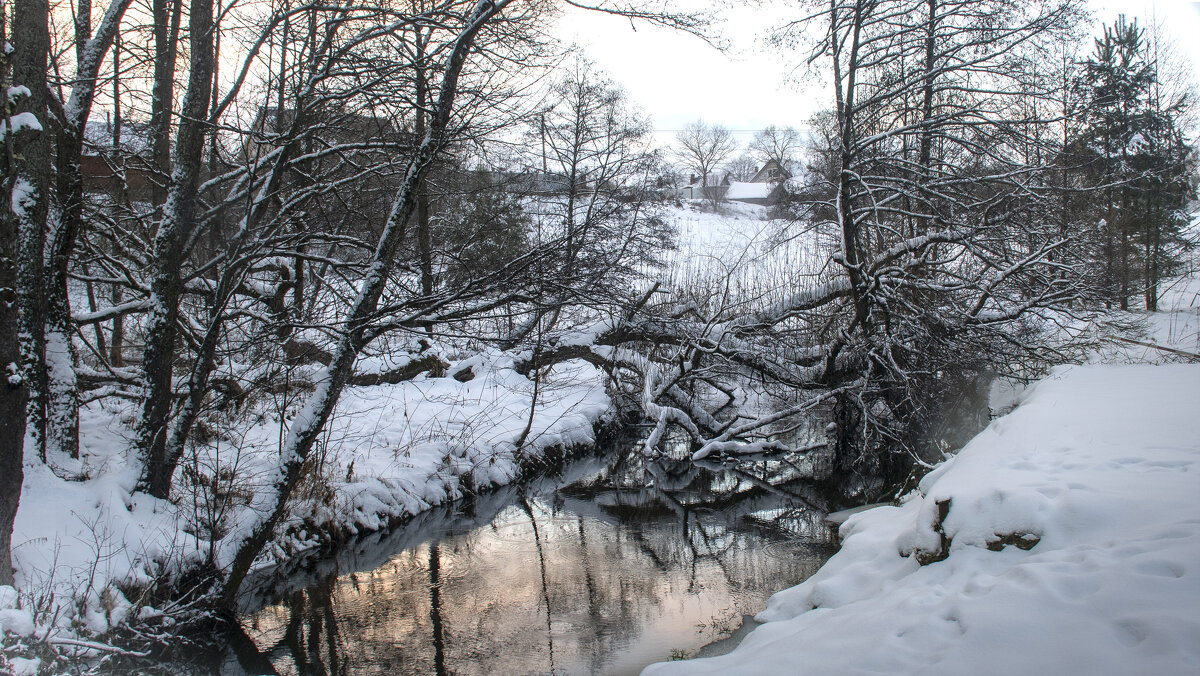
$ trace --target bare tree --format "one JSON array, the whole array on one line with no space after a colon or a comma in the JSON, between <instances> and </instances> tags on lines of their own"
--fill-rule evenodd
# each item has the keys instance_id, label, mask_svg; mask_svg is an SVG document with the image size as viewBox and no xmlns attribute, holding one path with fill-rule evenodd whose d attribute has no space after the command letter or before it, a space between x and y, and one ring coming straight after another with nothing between
<instances>
[{"instance_id":1,"label":"bare tree","mask_svg":"<svg viewBox=\"0 0 1200 676\"><path fill-rule=\"evenodd\" d=\"M730 177L739 181L748 181L756 174L760 166L755 157L747 153L743 153L732 160L726 163L725 167Z\"/></svg>"},{"instance_id":2,"label":"bare tree","mask_svg":"<svg viewBox=\"0 0 1200 676\"><path fill-rule=\"evenodd\" d=\"M698 176L705 197L714 203L720 201L720 192L716 187L716 177L714 172L736 152L738 146L731 132L721 125L709 125L700 120L686 124L682 131L677 134L676 141L678 146L675 150L677 159L681 165Z\"/></svg>"},{"instance_id":3,"label":"bare tree","mask_svg":"<svg viewBox=\"0 0 1200 676\"><path fill-rule=\"evenodd\" d=\"M173 397L172 379L180 300L183 293L183 276L180 263L198 225L198 194L215 62L213 5L211 0L192 0L189 15L189 28L191 61L187 91L184 96L175 146L175 162L170 189L156 233L154 247L154 268L150 282L150 315L146 331L144 364L146 385L144 410L139 424L137 445L146 467L141 484L152 495L164 498L168 494L173 467L167 456L167 432Z\"/></svg>"},{"instance_id":4,"label":"bare tree","mask_svg":"<svg viewBox=\"0 0 1200 676\"><path fill-rule=\"evenodd\" d=\"M1028 190L1044 167L1026 164L1017 149L1039 141L1026 135L1029 108L1016 104L1028 98L1048 98L1054 94L1023 77L1027 58L1036 58L1039 44L1071 26L1079 11L1072 2L880 2L855 0L814 6L815 15L827 28L814 53L826 58L834 73L839 171L835 204L841 244L833 259L843 270L851 291L853 310L825 348L831 356L853 357L847 369L830 363L823 378L830 382L866 376L866 389L838 401L840 471L850 475L872 466L886 474L895 460L870 449L877 442L912 446L912 430L903 423L933 411L940 374L1007 369L1006 363L1034 343L1029 317L1077 297L1081 290L1063 279L1054 254L1069 244L1036 216L1041 196Z\"/></svg>"},{"instance_id":5,"label":"bare tree","mask_svg":"<svg viewBox=\"0 0 1200 676\"><path fill-rule=\"evenodd\" d=\"M46 438L49 448L78 458L78 396L74 367L71 313L68 286L72 256L84 223L84 195L81 162L85 130L98 87L100 69L119 29L121 21L132 0L114 0L107 8L93 36L90 29L90 18L83 15L92 8L90 2L81 3L75 26L75 37L77 61L69 98L63 105L63 118L59 126L55 168L57 208L47 237L46 254L49 277L44 299L46 355L43 361L47 386Z\"/></svg>"},{"instance_id":6,"label":"bare tree","mask_svg":"<svg viewBox=\"0 0 1200 676\"><path fill-rule=\"evenodd\" d=\"M683 289L655 287L616 324L587 344L571 341L534 357L529 367L572 356L592 360L613 372L620 401L654 423L645 445L655 447L671 425L685 431L699 447L694 458L717 452L826 448L823 475L858 500L878 495L906 474L923 451L922 430L940 414L942 402L983 373L1036 367L1050 348L1042 342L1042 328L1086 291L1078 283L1083 270L1060 254L1073 243L1041 216L1051 192L1049 167L1027 161L1039 139L1026 98L1050 99L1057 93L1023 76L1045 42L1073 25L1078 10L1072 2L1045 3L838 0L813 4L802 27L824 29L809 56L832 69L836 109L815 175L827 185L808 192L815 204L808 217L829 222L799 224L837 233L825 264L797 278L797 288L775 296L740 291L728 276L705 286L691 279ZM817 413L832 422L824 431L808 429L791 443L784 439L804 426L804 413ZM745 391L756 392L757 411L738 410Z\"/></svg>"},{"instance_id":7,"label":"bare tree","mask_svg":"<svg viewBox=\"0 0 1200 676\"><path fill-rule=\"evenodd\" d=\"M352 307L343 324L343 332L336 342L329 364L318 378L315 391L291 423L280 457L280 477L271 490L264 512L239 546L224 587L223 596L226 603L233 603L244 579L258 555L271 539L286 514L288 502L303 476L304 464L350 377L357 355L379 334L370 327L387 284L391 267L406 233L406 227L417 206L417 196L423 175L445 145L458 91L458 81L479 32L507 8L510 0L482 0L460 15L457 6L448 6L442 22L456 24L441 52L445 54L433 110L424 136L411 159L374 254L367 265L368 272L360 285Z\"/></svg>"},{"instance_id":8,"label":"bare tree","mask_svg":"<svg viewBox=\"0 0 1200 676\"><path fill-rule=\"evenodd\" d=\"M749 145L748 149L752 155L761 165L771 161L778 163L782 168L790 172L795 173L798 161L803 151L804 145L802 135L794 127L778 127L774 125L770 125L757 133Z\"/></svg>"},{"instance_id":9,"label":"bare tree","mask_svg":"<svg viewBox=\"0 0 1200 676\"><path fill-rule=\"evenodd\" d=\"M551 87L550 107L539 116L537 132L545 140L551 180L558 182L558 188L538 199L537 227L544 241L560 240L566 244L554 275L560 279L566 292L555 304L560 306L565 303L586 305L601 299L622 299L622 290L636 276L635 267L651 263L664 245L660 218L645 195L658 166L658 156L650 149L650 126L647 120L632 110L623 91L587 62L579 62Z\"/></svg>"}]
</instances>

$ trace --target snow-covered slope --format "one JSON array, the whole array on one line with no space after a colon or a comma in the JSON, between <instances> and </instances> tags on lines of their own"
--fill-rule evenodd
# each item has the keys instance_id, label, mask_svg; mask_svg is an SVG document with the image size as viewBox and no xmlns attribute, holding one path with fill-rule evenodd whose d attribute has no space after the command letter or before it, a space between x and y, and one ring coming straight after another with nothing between
<instances>
[{"instance_id":1,"label":"snow-covered slope","mask_svg":"<svg viewBox=\"0 0 1200 676\"><path fill-rule=\"evenodd\" d=\"M852 516L841 529L846 544L812 579L775 595L759 619L765 621L729 656L651 666L647 674L753 673L822 674L1197 674L1200 666L1200 365L1061 367L1026 393L1016 411L995 421L957 455L926 477L918 490L902 506L877 508ZM922 565L917 559L934 560L947 540L946 559ZM1022 538L1029 551L1008 543Z\"/></svg>"}]
</instances>

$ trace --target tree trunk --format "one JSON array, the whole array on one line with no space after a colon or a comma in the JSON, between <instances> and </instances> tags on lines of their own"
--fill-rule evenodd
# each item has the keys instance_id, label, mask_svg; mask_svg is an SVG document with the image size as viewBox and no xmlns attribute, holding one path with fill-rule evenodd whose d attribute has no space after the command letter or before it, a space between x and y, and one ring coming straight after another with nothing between
<instances>
[{"instance_id":1,"label":"tree trunk","mask_svg":"<svg viewBox=\"0 0 1200 676\"><path fill-rule=\"evenodd\" d=\"M1150 215L1153 220L1147 225L1145 255L1145 283L1144 292L1145 306L1147 310L1153 312L1157 311L1160 247L1161 225L1165 216L1160 205L1156 204L1155 208Z\"/></svg>"},{"instance_id":2,"label":"tree trunk","mask_svg":"<svg viewBox=\"0 0 1200 676\"><path fill-rule=\"evenodd\" d=\"M222 273L213 297L207 330L194 356L194 364L188 380L187 391L164 446L158 470L165 483L163 498L169 494L170 482L208 393L211 376L216 367L216 355L225 322L226 309L243 277L244 265L230 267ZM243 255L247 242L252 239L257 224L272 201L291 155L288 145L277 157L265 182L226 249L229 260L245 260Z\"/></svg>"},{"instance_id":3,"label":"tree trunk","mask_svg":"<svg viewBox=\"0 0 1200 676\"><path fill-rule=\"evenodd\" d=\"M123 315L117 314L113 319L109 345L109 361L111 366L116 367L124 366L124 328ZM117 307L123 300L123 291L121 286L117 284L112 284L112 305Z\"/></svg>"},{"instance_id":4,"label":"tree trunk","mask_svg":"<svg viewBox=\"0 0 1200 676\"><path fill-rule=\"evenodd\" d=\"M851 285L855 308L855 323L867 330L868 301L866 294L866 282L863 276L861 237L853 212L852 189L854 178L851 169L854 163L853 142L855 132L856 94L858 63L861 31L864 20L862 3L858 3L855 10L850 50L845 73L845 89L839 98L840 128L840 166L837 205L838 218L841 231L841 254Z\"/></svg>"},{"instance_id":5,"label":"tree trunk","mask_svg":"<svg viewBox=\"0 0 1200 676\"><path fill-rule=\"evenodd\" d=\"M50 160L47 134L39 129L5 135L0 163L0 346L0 376L5 380L0 386L0 585L12 585L11 536L22 487L29 384L37 385L42 371L40 265L44 243L43 234L47 215ZM41 124L47 119L46 78L50 42L48 26L49 8L45 0L16 0L12 22L14 33L20 36L13 52L0 54L0 92L11 92L10 85L28 87L31 96L0 101L6 128L12 129L11 112L31 112ZM0 20L0 44L8 45L4 22ZM7 18L7 7L0 1L0 16ZM39 411L32 411L34 421L43 421ZM45 442L35 426L36 441Z\"/></svg>"},{"instance_id":6,"label":"tree trunk","mask_svg":"<svg viewBox=\"0 0 1200 676\"><path fill-rule=\"evenodd\" d=\"M12 205L17 221L18 257L17 270L20 313L19 323L24 383L28 393L27 420L39 457L44 459L46 450L46 408L44 254L51 179L50 174L50 148L48 132L34 133L16 148L9 146L9 165L15 172L15 180L24 185L22 203ZM27 87L32 94L18 103L18 111L32 112L44 125L47 118L48 90L46 81L50 44L48 26L49 9L46 0L16 0L12 22L13 31L19 42L12 56L12 83Z\"/></svg>"},{"instance_id":7,"label":"tree trunk","mask_svg":"<svg viewBox=\"0 0 1200 676\"><path fill-rule=\"evenodd\" d=\"M18 298L18 253L17 220L12 217L10 179L15 168L11 163L11 153L6 153L3 169L4 189L0 191L0 365L4 366L4 383L0 385L0 585L13 585L13 569L11 563L11 535L23 481L23 445L25 429L25 410L27 395L19 370L22 359L18 329L20 317ZM7 59L0 54L0 91L8 91L9 84ZM0 45L6 38L4 27L0 22ZM5 105L6 121L8 109Z\"/></svg>"},{"instance_id":8,"label":"tree trunk","mask_svg":"<svg viewBox=\"0 0 1200 676\"><path fill-rule=\"evenodd\" d=\"M170 134L173 103L175 69L178 50L176 46L181 22L181 11L183 0L153 0L152 6L154 45L154 60L151 102L150 132L152 148L152 162L156 175L151 186L151 202L157 209L165 203L169 186L159 183L170 176L170 157L171 153Z\"/></svg>"},{"instance_id":9,"label":"tree trunk","mask_svg":"<svg viewBox=\"0 0 1200 676\"><path fill-rule=\"evenodd\" d=\"M936 58L937 0L927 0L927 21L925 41L925 70L922 97L922 124L920 136L918 162L924 178L923 188L932 178L931 166L933 133L933 107ZM921 219L927 231L929 219Z\"/></svg>"},{"instance_id":10,"label":"tree trunk","mask_svg":"<svg viewBox=\"0 0 1200 676\"><path fill-rule=\"evenodd\" d=\"M168 428L173 399L172 377L180 299L183 291L183 274L181 269L186 245L196 226L195 214L214 64L213 0L191 0L189 25L191 61L188 88L184 98L175 150L176 158L171 184L156 237L154 267L151 283L151 306L147 322L143 363L145 371L145 400L137 431L137 445L144 464L138 487L156 497L168 498L172 473L166 457Z\"/></svg>"},{"instance_id":11,"label":"tree trunk","mask_svg":"<svg viewBox=\"0 0 1200 676\"><path fill-rule=\"evenodd\" d=\"M113 138L113 150L119 150L121 143L121 121L120 70L120 52L121 48L120 31L115 36L112 52L113 58ZM109 344L108 357L111 366L119 367L124 365L123 354L124 330L123 316L119 314L113 318ZM119 305L123 298L122 288L117 284L111 284L111 298L113 306ZM114 185L113 196L114 203L121 199L121 194L127 192ZM98 333L102 330L97 328Z\"/></svg>"},{"instance_id":12,"label":"tree trunk","mask_svg":"<svg viewBox=\"0 0 1200 676\"><path fill-rule=\"evenodd\" d=\"M1120 226L1120 245L1118 253L1119 273L1119 306L1121 310L1129 310L1130 283L1130 270L1129 259L1130 253L1128 228L1126 223L1127 218L1124 214Z\"/></svg>"},{"instance_id":13,"label":"tree trunk","mask_svg":"<svg viewBox=\"0 0 1200 676\"><path fill-rule=\"evenodd\" d=\"M433 271L432 238L430 226L430 208L428 191L425 185L420 185L417 197L416 216L417 236L420 264L422 293L428 297L433 295L434 285ZM428 38L419 33L414 41L416 62L415 89L417 109L414 129L416 138L424 138L426 131L428 96L428 87L425 49Z\"/></svg>"},{"instance_id":14,"label":"tree trunk","mask_svg":"<svg viewBox=\"0 0 1200 676\"><path fill-rule=\"evenodd\" d=\"M64 107L66 117L59 133L56 173L59 210L47 244L49 268L45 300L45 336L47 391L47 442L49 447L77 458L79 453L78 422L78 402L72 341L73 329L68 289L70 261L83 226L84 193L81 166L84 132L98 85L97 76L105 55L115 39L121 19L132 0L114 0L107 9L95 36L91 36L90 19L81 15L85 10L90 13L90 2L80 4L81 16L76 19L77 74L68 102Z\"/></svg>"},{"instance_id":15,"label":"tree trunk","mask_svg":"<svg viewBox=\"0 0 1200 676\"><path fill-rule=\"evenodd\" d=\"M83 130L69 119L61 128L58 141L57 184L59 213L47 244L48 264L45 294L45 349L47 394L46 407L46 436L48 448L75 458L79 457L78 413L72 340L71 310L67 287L70 257L82 222L83 192L81 169Z\"/></svg>"}]
</instances>

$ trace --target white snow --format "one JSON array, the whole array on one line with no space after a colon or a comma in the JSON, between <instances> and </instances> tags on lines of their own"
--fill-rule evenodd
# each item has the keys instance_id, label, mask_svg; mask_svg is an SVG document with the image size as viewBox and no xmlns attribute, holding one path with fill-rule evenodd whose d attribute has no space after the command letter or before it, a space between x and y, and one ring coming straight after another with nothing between
<instances>
[{"instance_id":1,"label":"white snow","mask_svg":"<svg viewBox=\"0 0 1200 676\"><path fill-rule=\"evenodd\" d=\"M10 664L13 676L35 676L38 672L41 663L41 659L18 658L11 659Z\"/></svg>"},{"instance_id":2,"label":"white snow","mask_svg":"<svg viewBox=\"0 0 1200 676\"><path fill-rule=\"evenodd\" d=\"M33 621L31 615L28 611L18 608L18 594L12 586L0 586L0 632L10 632L20 636L27 636L33 632Z\"/></svg>"},{"instance_id":3,"label":"white snow","mask_svg":"<svg viewBox=\"0 0 1200 676\"><path fill-rule=\"evenodd\" d=\"M650 672L971 673L1003 672L1200 673L1200 507L1200 365L1151 365L1066 368L1025 392L997 384L992 405L1006 413L952 460L937 468L902 505L875 508L847 518L843 550L811 580L776 595L759 619L770 620L729 657L651 667ZM320 543L318 528L345 534L383 527L389 521L515 478L522 458L536 457L552 446L588 445L596 423L612 410L601 371L579 360L540 374L533 417L534 382L512 369L513 355L493 351L454 353L435 346L455 374L470 368L472 380L422 375L407 383L346 388L313 457L320 477L292 509L286 536L258 562L268 564ZM209 543L195 528L201 513L184 486L175 504L132 493L138 471L131 440L137 405L111 400L86 404L81 414L81 460L53 457L50 466L29 456L13 539L18 591L0 586L0 632L54 642L117 626L134 610L116 585L143 583L209 555ZM680 230L680 249L668 263L664 286L699 315L706 299L697 289L709 283L740 311L779 314L842 288L824 276L820 232L781 242L763 207L732 203L713 213L692 205L668 209L667 218ZM190 471L211 477L234 468L239 479L224 524L230 534L212 550L218 565L227 564L278 469L279 440L304 420L296 411L298 392L260 401L250 424L241 418L213 432L218 440L183 459ZM1200 354L1200 277L1194 274L1165 286L1159 314L1127 313L1143 326L1131 338ZM1179 357L1147 346L1108 342L1098 356L1109 361L1178 361ZM921 567L916 557L937 549L942 537L933 527L938 501L951 500L943 531L951 542L947 559ZM412 356L363 355L357 372L380 373L402 366ZM560 340L562 345L586 345L613 323L598 317ZM986 548L1000 536L1040 538L1032 550ZM35 197L31 185L20 179L12 191L17 210ZM728 452L765 450L722 439L708 449ZM37 668L13 658L0 671ZM642 357L597 347L616 360ZM713 335L722 336L730 326L714 320ZM671 420L673 409L646 407ZM143 606L140 617L160 612ZM646 389L665 386L651 378Z\"/></svg>"},{"instance_id":4,"label":"white snow","mask_svg":"<svg viewBox=\"0 0 1200 676\"><path fill-rule=\"evenodd\" d=\"M204 529L195 527L206 517L205 495L185 478L190 473L210 478L236 467L239 480L229 494L248 497L226 505L225 536L211 551L218 565L228 565L236 551L237 535L254 523L253 503L275 475L281 438L298 418L282 419L266 405L255 423L221 431L220 441L185 455L176 479L175 503L132 492L138 477L132 438L137 405L110 400L89 404L81 410L81 458L77 461L56 453L48 465L37 459L27 443L24 486L12 537L19 601L13 602L11 588L0 588L0 634L32 635L36 641L69 642L121 625L133 611L144 617L154 609L134 608L117 586L149 584L155 576L203 561L211 548ZM612 408L600 372L586 362L569 362L542 373L532 420L533 382L512 370L512 359L498 352L471 359L477 377L468 382L423 376L401 384L346 388L314 456L319 457L321 478L294 503L282 537L260 558L259 565L269 565L322 542L323 533L344 535L374 529L466 494L509 482L519 475L521 458L537 459L553 446L569 448L594 444L594 428ZM363 364L367 370L384 365L377 357ZM16 666L0 662L0 673Z\"/></svg>"},{"instance_id":5,"label":"white snow","mask_svg":"<svg viewBox=\"0 0 1200 676\"><path fill-rule=\"evenodd\" d=\"M22 381L19 368L17 364L13 362L9 362L4 369L6 376L6 382L11 386L16 387L20 385Z\"/></svg>"},{"instance_id":6,"label":"white snow","mask_svg":"<svg viewBox=\"0 0 1200 676\"><path fill-rule=\"evenodd\" d=\"M1063 366L1025 392L1013 413L998 419L955 456L930 473L902 505L875 508L851 516L841 529L845 545L812 579L775 595L757 619L768 623L756 629L728 656L650 666L645 673L932 674L1029 673L1062 674L1200 674L1200 399L1200 364ZM917 555L936 551L942 536L934 529L939 501L951 504L941 529L950 542L946 559L921 566ZM992 552L987 543L1022 536L1040 539L1028 552L1010 544Z\"/></svg>"},{"instance_id":7,"label":"white snow","mask_svg":"<svg viewBox=\"0 0 1200 676\"><path fill-rule=\"evenodd\" d=\"M382 528L388 519L413 514L479 489L511 482L519 472L517 453L535 456L552 446L574 447L593 443L593 427L612 407L596 368L583 362L571 362L557 367L541 381L532 421L528 410L533 398L533 382L511 370L511 359L495 352L470 359L476 377L464 384L450 377L434 378L423 377L401 384L346 389L327 428L326 461L337 498L326 514L320 505L311 506L314 517L331 521L335 527L353 532ZM527 425L531 428L520 450L515 445Z\"/></svg>"},{"instance_id":8,"label":"white snow","mask_svg":"<svg viewBox=\"0 0 1200 676\"><path fill-rule=\"evenodd\" d=\"M20 85L8 87L7 92L8 100L10 104L15 103L20 97L29 97L31 93L27 86Z\"/></svg>"},{"instance_id":9,"label":"white snow","mask_svg":"<svg viewBox=\"0 0 1200 676\"><path fill-rule=\"evenodd\" d=\"M804 294L829 281L822 275L828 260L828 248L821 246L822 234L804 231L800 236L782 237L782 221L768 218L768 210L764 206L734 202L719 204L714 212L706 202L697 201L666 209L665 217L678 233L678 248L666 257L665 285L683 301L717 295L716 289L725 295L724 306L744 312L762 311L787 304L798 294Z\"/></svg>"},{"instance_id":10,"label":"white snow","mask_svg":"<svg viewBox=\"0 0 1200 676\"><path fill-rule=\"evenodd\" d=\"M30 112L23 112L11 116L7 121L0 119L0 139L4 139L7 135L9 122L15 134L25 130L43 131L43 127L35 115Z\"/></svg>"},{"instance_id":11,"label":"white snow","mask_svg":"<svg viewBox=\"0 0 1200 676\"><path fill-rule=\"evenodd\" d=\"M732 181L725 195L725 199L732 200L757 199L766 199L775 187L775 184Z\"/></svg>"},{"instance_id":12,"label":"white snow","mask_svg":"<svg viewBox=\"0 0 1200 676\"><path fill-rule=\"evenodd\" d=\"M37 193L37 188L24 177L18 177L13 186L11 196L11 207L15 215L19 218L27 217L28 211L34 203Z\"/></svg>"}]
</instances>

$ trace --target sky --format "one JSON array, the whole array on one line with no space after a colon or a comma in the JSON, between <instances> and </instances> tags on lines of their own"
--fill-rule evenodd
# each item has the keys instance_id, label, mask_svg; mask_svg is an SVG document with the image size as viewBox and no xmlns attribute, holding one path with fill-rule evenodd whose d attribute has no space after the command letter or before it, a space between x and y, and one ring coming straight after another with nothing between
<instances>
[{"instance_id":1,"label":"sky","mask_svg":"<svg viewBox=\"0 0 1200 676\"><path fill-rule=\"evenodd\" d=\"M683 124L699 119L731 128L742 143L750 141L755 131L769 125L802 127L814 112L832 106L821 82L796 66L796 55L767 45L767 34L785 17L795 13L787 4L773 0L741 4L723 9L714 24L729 47L724 53L697 37L648 25L633 26L625 19L572 9L559 20L559 35L577 44L597 65L625 87L632 101L652 117L658 143L669 144ZM1185 0L1089 0L1096 28L1123 13L1140 18L1143 23L1156 16L1180 53L1190 58L1194 80L1200 83L1200 2ZM683 0L705 10L717 3ZM1091 37L1080 46L1082 51L1091 51Z\"/></svg>"}]
</instances>

